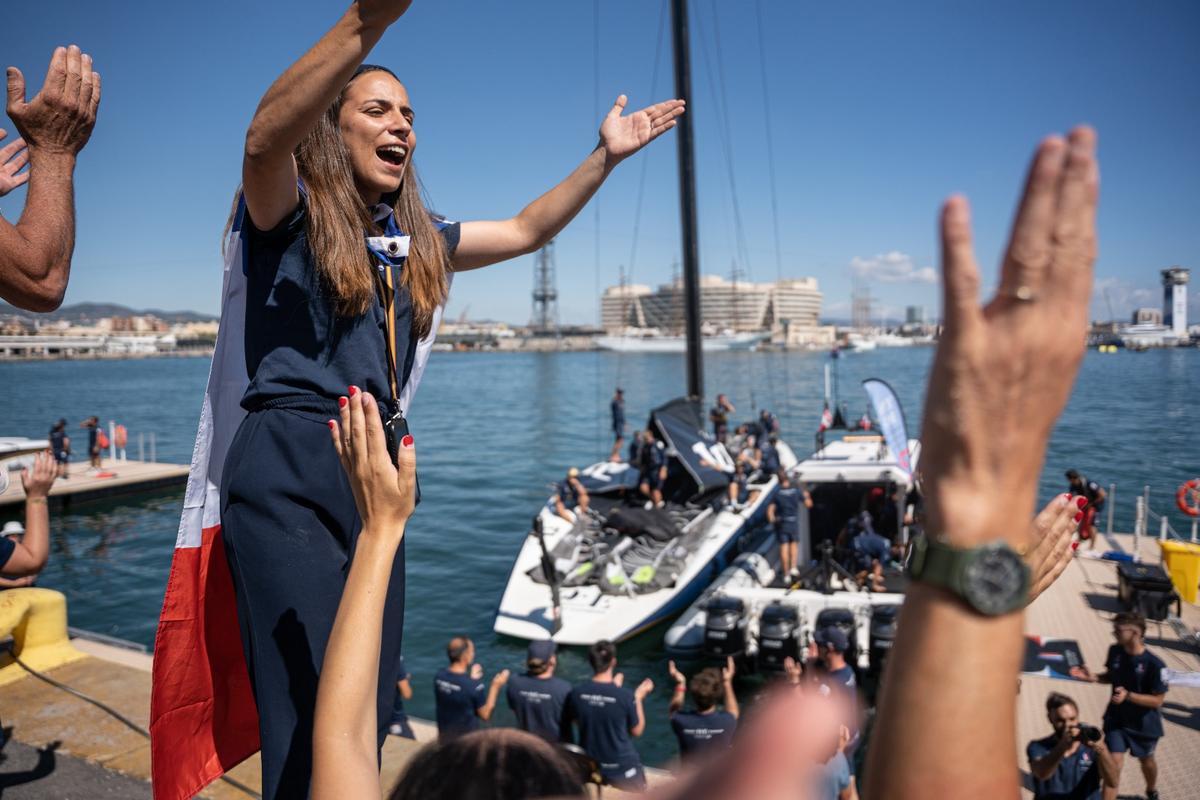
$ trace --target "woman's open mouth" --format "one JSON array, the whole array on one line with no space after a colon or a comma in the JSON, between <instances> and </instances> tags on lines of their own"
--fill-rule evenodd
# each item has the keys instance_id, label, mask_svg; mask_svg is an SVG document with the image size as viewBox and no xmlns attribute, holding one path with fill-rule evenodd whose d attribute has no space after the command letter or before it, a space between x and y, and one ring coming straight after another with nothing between
<instances>
[{"instance_id":1,"label":"woman's open mouth","mask_svg":"<svg viewBox=\"0 0 1200 800\"><path fill-rule=\"evenodd\" d=\"M386 163L394 167L402 167L406 160L408 153L407 148L401 145L388 145L376 149L377 156Z\"/></svg>"}]
</instances>

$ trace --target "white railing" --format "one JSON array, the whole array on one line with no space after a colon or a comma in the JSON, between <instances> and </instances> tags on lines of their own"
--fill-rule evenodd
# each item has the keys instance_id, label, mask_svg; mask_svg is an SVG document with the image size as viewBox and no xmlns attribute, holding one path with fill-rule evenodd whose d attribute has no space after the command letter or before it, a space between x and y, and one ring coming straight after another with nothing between
<instances>
[{"instance_id":1,"label":"white railing","mask_svg":"<svg viewBox=\"0 0 1200 800\"><path fill-rule=\"evenodd\" d=\"M149 462L153 463L157 462L156 441L156 432L147 433L139 432L137 437L138 443L138 460L146 463L147 443L149 448ZM109 458L114 461L127 462L126 447L117 447L116 428L117 424L115 420L110 420L108 424Z\"/></svg>"},{"instance_id":2,"label":"white railing","mask_svg":"<svg viewBox=\"0 0 1200 800\"><path fill-rule=\"evenodd\" d=\"M1160 541L1171 539L1196 543L1200 537L1200 518L1192 518L1190 536L1186 537L1174 528L1165 513L1159 513L1153 510L1149 502L1150 487L1145 485L1141 496L1136 499L1135 514L1135 527L1134 534L1137 541L1144 535L1149 535L1152 524L1157 523L1157 534ZM1113 507L1111 503L1109 507L1108 532L1112 532ZM1115 494L1115 484L1111 484L1110 489L1110 498Z\"/></svg>"}]
</instances>

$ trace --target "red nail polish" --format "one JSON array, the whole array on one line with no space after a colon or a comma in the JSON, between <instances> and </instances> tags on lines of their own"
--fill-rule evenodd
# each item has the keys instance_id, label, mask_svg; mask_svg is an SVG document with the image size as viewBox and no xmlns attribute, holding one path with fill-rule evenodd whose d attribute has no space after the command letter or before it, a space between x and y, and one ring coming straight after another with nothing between
<instances>
[{"instance_id":1,"label":"red nail polish","mask_svg":"<svg viewBox=\"0 0 1200 800\"><path fill-rule=\"evenodd\" d=\"M1076 499L1076 504L1078 508L1083 509L1087 504L1087 499L1081 496Z\"/></svg>"},{"instance_id":2,"label":"red nail polish","mask_svg":"<svg viewBox=\"0 0 1200 800\"><path fill-rule=\"evenodd\" d=\"M401 441L402 446L406 448L412 448L414 444L414 438L410 435L405 435Z\"/></svg>"},{"instance_id":3,"label":"red nail polish","mask_svg":"<svg viewBox=\"0 0 1200 800\"><path fill-rule=\"evenodd\" d=\"M350 397L352 397L356 395L358 391L358 387L351 385L348 389Z\"/></svg>"},{"instance_id":4,"label":"red nail polish","mask_svg":"<svg viewBox=\"0 0 1200 800\"><path fill-rule=\"evenodd\" d=\"M336 422L333 420L329 420L327 423L330 429L332 430L336 429Z\"/></svg>"},{"instance_id":5,"label":"red nail polish","mask_svg":"<svg viewBox=\"0 0 1200 800\"><path fill-rule=\"evenodd\" d=\"M1074 517L1074 521L1079 522L1083 519L1083 515L1081 511L1080 513L1077 513Z\"/></svg>"},{"instance_id":6,"label":"red nail polish","mask_svg":"<svg viewBox=\"0 0 1200 800\"><path fill-rule=\"evenodd\" d=\"M348 398L344 397L339 397L338 401L339 407L344 408L348 405Z\"/></svg>"}]
</instances>

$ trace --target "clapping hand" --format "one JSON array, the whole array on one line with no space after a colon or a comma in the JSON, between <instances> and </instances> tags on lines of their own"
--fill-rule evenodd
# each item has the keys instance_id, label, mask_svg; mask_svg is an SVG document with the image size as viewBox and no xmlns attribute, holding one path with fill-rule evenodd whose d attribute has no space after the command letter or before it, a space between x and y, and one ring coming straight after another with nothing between
<instances>
[{"instance_id":1,"label":"clapping hand","mask_svg":"<svg viewBox=\"0 0 1200 800\"><path fill-rule=\"evenodd\" d=\"M653 681L649 678L645 678L638 686L635 690L635 699L642 700L653 690L654 686Z\"/></svg>"},{"instance_id":2,"label":"clapping hand","mask_svg":"<svg viewBox=\"0 0 1200 800\"><path fill-rule=\"evenodd\" d=\"M371 394L351 385L348 396L339 397L340 421L328 420L331 436L340 461L348 477L358 511L363 521L363 529L377 535L403 535L404 526L415 508L415 488L416 460L413 437L405 435L399 449L397 465L393 465L387 446L377 402Z\"/></svg>"},{"instance_id":3,"label":"clapping hand","mask_svg":"<svg viewBox=\"0 0 1200 800\"><path fill-rule=\"evenodd\" d=\"M55 480L56 473L54 460L49 450L36 453L32 467L21 471L21 481L27 498L46 498Z\"/></svg>"},{"instance_id":4,"label":"clapping hand","mask_svg":"<svg viewBox=\"0 0 1200 800\"><path fill-rule=\"evenodd\" d=\"M507 682L510 676L510 671L507 669L503 669L493 677L492 682L493 686L504 686Z\"/></svg>"},{"instance_id":5,"label":"clapping hand","mask_svg":"<svg viewBox=\"0 0 1200 800\"><path fill-rule=\"evenodd\" d=\"M674 661L669 659L668 664L668 674L675 683L679 685L686 685L686 677L678 670Z\"/></svg>"},{"instance_id":6,"label":"clapping hand","mask_svg":"<svg viewBox=\"0 0 1200 800\"><path fill-rule=\"evenodd\" d=\"M29 177L29 171L20 171L28 162L28 152L25 141L20 137L0 148L0 197L6 195L14 189L26 183ZM0 141L7 137L7 131L0 129Z\"/></svg>"},{"instance_id":7,"label":"clapping hand","mask_svg":"<svg viewBox=\"0 0 1200 800\"><path fill-rule=\"evenodd\" d=\"M621 94L603 122L599 132L601 145L605 148L610 167L633 154L650 142L675 126L675 119L684 113L684 100L667 100L622 117L622 114L628 101L626 95Z\"/></svg>"},{"instance_id":8,"label":"clapping hand","mask_svg":"<svg viewBox=\"0 0 1200 800\"><path fill-rule=\"evenodd\" d=\"M998 290L986 307L979 304L980 272L974 256L968 206L964 197L952 197L943 208L941 222L945 326L932 369L922 430L922 464L927 492L928 529L954 546L969 547L1003 536L1018 549L1028 540L1029 527L1011 525L1011 519L1032 514L1037 482L1052 427L1065 405L1084 352L1088 306L1096 248L1095 221L1099 181L1094 131L1080 126L1065 140L1054 136L1043 141L1034 158L1003 262Z\"/></svg>"},{"instance_id":9,"label":"clapping hand","mask_svg":"<svg viewBox=\"0 0 1200 800\"><path fill-rule=\"evenodd\" d=\"M26 79L17 67L9 67L7 71L7 112L32 152L55 152L75 155L85 146L93 130L100 98L100 75L92 69L92 57L81 52L76 45L65 48L59 47L54 51L42 90L26 103Z\"/></svg>"},{"instance_id":10,"label":"clapping hand","mask_svg":"<svg viewBox=\"0 0 1200 800\"><path fill-rule=\"evenodd\" d=\"M484 668L478 663L473 663L470 668L470 676L472 680L481 680L484 676Z\"/></svg>"},{"instance_id":11,"label":"clapping hand","mask_svg":"<svg viewBox=\"0 0 1200 800\"><path fill-rule=\"evenodd\" d=\"M734 659L731 655L727 659L726 665L722 668L721 673L722 679L725 684L732 684L734 678L736 674L736 669Z\"/></svg>"},{"instance_id":12,"label":"clapping hand","mask_svg":"<svg viewBox=\"0 0 1200 800\"><path fill-rule=\"evenodd\" d=\"M1031 575L1028 603L1032 602L1053 583L1071 561L1072 556L1071 543L1076 524L1075 518L1079 512L1078 498L1072 498L1068 493L1053 498L1034 519L1031 532L1032 545L1024 556Z\"/></svg>"}]
</instances>

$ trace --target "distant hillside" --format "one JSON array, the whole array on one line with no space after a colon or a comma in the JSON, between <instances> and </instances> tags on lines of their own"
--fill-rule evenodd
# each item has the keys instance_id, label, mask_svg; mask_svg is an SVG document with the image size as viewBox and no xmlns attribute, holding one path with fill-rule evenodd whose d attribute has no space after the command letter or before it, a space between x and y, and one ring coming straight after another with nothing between
<instances>
[{"instance_id":1,"label":"distant hillside","mask_svg":"<svg viewBox=\"0 0 1200 800\"><path fill-rule=\"evenodd\" d=\"M81 303L64 306L53 312L40 314L15 308L7 304L0 303L0 317L12 316L43 321L66 321L72 323L90 323L103 318L151 315L172 324L181 323L214 321L218 319L216 316L189 311L166 311L155 309L136 310L123 305L108 303Z\"/></svg>"}]
</instances>

